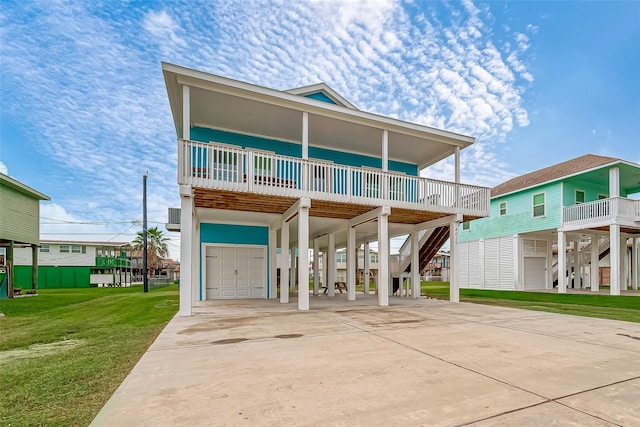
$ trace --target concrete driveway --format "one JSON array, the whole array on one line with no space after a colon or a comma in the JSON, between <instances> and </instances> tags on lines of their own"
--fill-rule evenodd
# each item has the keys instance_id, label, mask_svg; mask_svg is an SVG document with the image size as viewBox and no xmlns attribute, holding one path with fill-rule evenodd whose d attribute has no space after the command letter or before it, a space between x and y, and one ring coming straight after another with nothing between
<instances>
[{"instance_id":1,"label":"concrete driveway","mask_svg":"<svg viewBox=\"0 0 640 427\"><path fill-rule=\"evenodd\" d=\"M374 295L358 295L357 302L348 302L343 294L332 299L324 295L311 297L311 312L297 312L295 297L289 305L267 300L218 301L199 308L192 318L176 317L171 321L91 424L97 426L427 426L471 425L476 426L640 426L640 323L613 321L462 303L391 298L389 308L377 308Z\"/></svg>"}]
</instances>

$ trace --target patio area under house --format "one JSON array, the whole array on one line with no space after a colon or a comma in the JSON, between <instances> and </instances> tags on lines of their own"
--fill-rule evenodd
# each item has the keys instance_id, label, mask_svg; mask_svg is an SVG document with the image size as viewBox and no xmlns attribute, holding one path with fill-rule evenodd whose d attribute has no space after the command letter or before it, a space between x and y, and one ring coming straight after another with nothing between
<instances>
[{"instance_id":1,"label":"patio area under house","mask_svg":"<svg viewBox=\"0 0 640 427\"><path fill-rule=\"evenodd\" d=\"M285 91L267 88L163 62L162 67L177 136L177 176L181 199L180 210L170 209L169 230L181 230L181 252L180 315L190 315L192 308L210 299L265 298L289 302L290 295L296 295L299 310L309 310L310 295L322 293L321 286L327 286L329 298L334 295L336 249L347 248L347 300L355 300L357 248L377 242L378 264L376 287L379 306L388 306L392 276L403 274L411 284L413 297L419 296L420 269L451 236L451 300L457 302L456 267L457 230L460 223L489 215L490 189L460 182L460 151L474 143L471 137L362 111L323 83ZM421 177L420 171L451 156L455 166L450 182ZM390 264L389 238L409 234L398 263ZM307 287L313 277L313 291Z\"/></svg>"}]
</instances>

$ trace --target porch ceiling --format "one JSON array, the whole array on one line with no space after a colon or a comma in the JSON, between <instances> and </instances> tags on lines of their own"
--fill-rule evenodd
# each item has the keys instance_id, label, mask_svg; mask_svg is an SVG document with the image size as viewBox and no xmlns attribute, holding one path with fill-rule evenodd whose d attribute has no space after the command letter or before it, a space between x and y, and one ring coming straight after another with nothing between
<instances>
[{"instance_id":1,"label":"porch ceiling","mask_svg":"<svg viewBox=\"0 0 640 427\"><path fill-rule=\"evenodd\" d=\"M240 223L265 226L279 221L282 214L296 202L296 198L222 191L210 191L194 188L194 202L198 217L200 221L209 221L235 223ZM373 206L312 200L309 212L310 219L309 232L311 236L317 236L325 234L328 230L345 229L336 233L336 245L346 244L346 229L348 225L348 220L377 208ZM444 213L393 208L389 217L389 234L391 238L409 233L413 225L448 216ZM357 226L356 232L358 241L369 240L377 240L377 225L376 220ZM326 236L321 239L321 245L327 245ZM292 224L297 228L297 219L293 219ZM292 232L292 242L296 239Z\"/></svg>"},{"instance_id":2,"label":"porch ceiling","mask_svg":"<svg viewBox=\"0 0 640 427\"><path fill-rule=\"evenodd\" d=\"M169 64L163 63L163 70L177 134L182 137L183 110L182 85L190 86L190 104L191 124L223 129L301 144L302 134L302 111L309 112L309 145L378 157L382 155L382 134L384 129L389 131L388 153L391 160L417 164L419 168L424 168L455 153L455 147L463 148L473 144L475 138L327 103L281 91L266 88Z\"/></svg>"}]
</instances>

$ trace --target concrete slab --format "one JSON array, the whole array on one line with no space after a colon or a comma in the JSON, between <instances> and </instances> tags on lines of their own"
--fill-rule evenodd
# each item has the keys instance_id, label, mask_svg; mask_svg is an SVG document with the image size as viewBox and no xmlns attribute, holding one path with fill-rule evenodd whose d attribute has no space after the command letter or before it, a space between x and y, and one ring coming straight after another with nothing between
<instances>
[{"instance_id":1,"label":"concrete slab","mask_svg":"<svg viewBox=\"0 0 640 427\"><path fill-rule=\"evenodd\" d=\"M636 334L635 324L527 311L470 304L454 304L433 300L392 298L390 308L377 308L375 296L358 296L358 302L347 302L345 297L310 297L311 312L297 312L294 298L290 304L262 300L246 301L217 301L198 308L194 317L174 317L95 419L93 426L328 425L332 426L353 425L499 425L640 425L640 420L634 405L638 391L640 340L625 338L616 333ZM593 341L577 339L593 330Z\"/></svg>"}]
</instances>

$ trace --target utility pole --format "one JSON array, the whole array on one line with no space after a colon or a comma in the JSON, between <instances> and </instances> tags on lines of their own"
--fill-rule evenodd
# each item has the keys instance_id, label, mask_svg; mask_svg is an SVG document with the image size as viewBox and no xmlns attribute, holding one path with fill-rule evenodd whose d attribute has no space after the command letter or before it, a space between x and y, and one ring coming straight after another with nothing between
<instances>
[{"instance_id":1,"label":"utility pole","mask_svg":"<svg viewBox=\"0 0 640 427\"><path fill-rule=\"evenodd\" d=\"M147 173L143 177L143 281L144 293L148 292L148 253L147 230Z\"/></svg>"}]
</instances>

